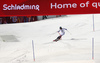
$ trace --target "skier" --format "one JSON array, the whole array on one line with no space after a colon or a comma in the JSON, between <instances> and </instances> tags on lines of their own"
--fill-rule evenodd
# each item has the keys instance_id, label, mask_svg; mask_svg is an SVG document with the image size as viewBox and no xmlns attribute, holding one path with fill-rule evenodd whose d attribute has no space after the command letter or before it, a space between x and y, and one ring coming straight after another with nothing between
<instances>
[{"instance_id":1,"label":"skier","mask_svg":"<svg viewBox=\"0 0 100 63\"><path fill-rule=\"evenodd\" d=\"M60 36L59 36L53 41L57 41L60 40L63 35L65 34L65 30L68 30L65 28L59 27L59 31L56 32L58 32ZM59 33L60 32L62 33Z\"/></svg>"}]
</instances>

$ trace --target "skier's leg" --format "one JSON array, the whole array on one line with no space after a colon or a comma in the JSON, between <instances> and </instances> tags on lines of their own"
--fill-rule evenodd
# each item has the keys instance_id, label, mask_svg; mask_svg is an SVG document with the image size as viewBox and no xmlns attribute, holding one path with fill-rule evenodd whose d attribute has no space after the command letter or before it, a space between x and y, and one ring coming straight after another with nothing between
<instances>
[{"instance_id":1,"label":"skier's leg","mask_svg":"<svg viewBox=\"0 0 100 63\"><path fill-rule=\"evenodd\" d=\"M62 36L58 36L57 38L58 40L61 39Z\"/></svg>"},{"instance_id":2,"label":"skier's leg","mask_svg":"<svg viewBox=\"0 0 100 63\"><path fill-rule=\"evenodd\" d=\"M65 33L61 33L60 37L61 35L60 40L62 37Z\"/></svg>"},{"instance_id":3,"label":"skier's leg","mask_svg":"<svg viewBox=\"0 0 100 63\"><path fill-rule=\"evenodd\" d=\"M55 40L52 41L57 41L61 39L62 36L58 36Z\"/></svg>"}]
</instances>

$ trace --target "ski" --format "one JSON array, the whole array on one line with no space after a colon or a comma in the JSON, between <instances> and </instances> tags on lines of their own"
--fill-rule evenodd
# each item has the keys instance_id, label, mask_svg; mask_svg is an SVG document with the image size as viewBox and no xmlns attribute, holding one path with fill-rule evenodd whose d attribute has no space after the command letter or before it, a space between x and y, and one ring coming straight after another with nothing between
<instances>
[{"instance_id":1,"label":"ski","mask_svg":"<svg viewBox=\"0 0 100 63\"><path fill-rule=\"evenodd\" d=\"M54 42L56 42L62 39L56 39L54 40L52 41Z\"/></svg>"}]
</instances>

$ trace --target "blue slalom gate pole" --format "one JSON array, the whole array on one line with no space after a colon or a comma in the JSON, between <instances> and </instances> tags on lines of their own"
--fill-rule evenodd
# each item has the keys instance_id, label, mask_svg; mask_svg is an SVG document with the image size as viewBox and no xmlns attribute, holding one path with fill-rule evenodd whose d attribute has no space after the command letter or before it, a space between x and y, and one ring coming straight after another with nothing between
<instances>
[{"instance_id":1,"label":"blue slalom gate pole","mask_svg":"<svg viewBox=\"0 0 100 63\"><path fill-rule=\"evenodd\" d=\"M35 58L34 47L34 43L32 39L32 43L33 53L33 58L35 62Z\"/></svg>"},{"instance_id":2,"label":"blue slalom gate pole","mask_svg":"<svg viewBox=\"0 0 100 63\"><path fill-rule=\"evenodd\" d=\"M94 13L93 16L93 31L95 31L94 22Z\"/></svg>"},{"instance_id":3,"label":"blue slalom gate pole","mask_svg":"<svg viewBox=\"0 0 100 63\"><path fill-rule=\"evenodd\" d=\"M94 38L92 38L92 58L94 61Z\"/></svg>"}]
</instances>

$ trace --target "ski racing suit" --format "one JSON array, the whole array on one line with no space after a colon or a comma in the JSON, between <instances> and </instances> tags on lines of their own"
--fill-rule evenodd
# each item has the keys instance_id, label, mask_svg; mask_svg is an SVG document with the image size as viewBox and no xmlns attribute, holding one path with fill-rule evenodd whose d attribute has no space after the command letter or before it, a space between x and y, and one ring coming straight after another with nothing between
<instances>
[{"instance_id":1,"label":"ski racing suit","mask_svg":"<svg viewBox=\"0 0 100 63\"><path fill-rule=\"evenodd\" d=\"M65 30L68 30L65 28L63 28L61 29L57 32L61 35L56 38L59 39L65 34Z\"/></svg>"}]
</instances>

